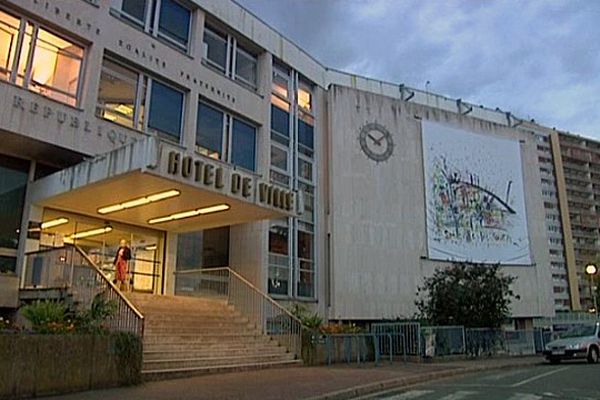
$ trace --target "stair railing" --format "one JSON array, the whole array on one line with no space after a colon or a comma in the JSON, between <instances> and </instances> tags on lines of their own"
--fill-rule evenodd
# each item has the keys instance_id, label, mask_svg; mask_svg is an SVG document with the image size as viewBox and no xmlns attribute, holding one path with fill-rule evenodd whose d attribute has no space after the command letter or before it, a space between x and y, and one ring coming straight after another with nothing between
<instances>
[{"instance_id":1,"label":"stair railing","mask_svg":"<svg viewBox=\"0 0 600 400\"><path fill-rule=\"evenodd\" d=\"M28 253L22 284L22 289L45 290L60 289L66 292L77 309L89 309L95 297L101 295L107 300L116 303L116 312L104 322L106 327L109 331L119 331L132 333L142 337L144 330L144 318L142 314L120 290L110 280L99 268L96 264L78 245L65 245L64 247Z\"/></svg>"},{"instance_id":2,"label":"stair railing","mask_svg":"<svg viewBox=\"0 0 600 400\"><path fill-rule=\"evenodd\" d=\"M275 340L297 359L301 358L302 338L302 324L300 320L245 278L235 271L228 267L197 269L177 271L176 294L220 298L225 300L245 317L262 333Z\"/></svg>"}]
</instances>

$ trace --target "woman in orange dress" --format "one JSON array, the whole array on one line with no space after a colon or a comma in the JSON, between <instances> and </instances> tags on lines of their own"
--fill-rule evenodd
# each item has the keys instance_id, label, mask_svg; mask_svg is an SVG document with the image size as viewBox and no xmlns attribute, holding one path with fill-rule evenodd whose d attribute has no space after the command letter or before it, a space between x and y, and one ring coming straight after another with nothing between
<instances>
[{"instance_id":1,"label":"woman in orange dress","mask_svg":"<svg viewBox=\"0 0 600 400\"><path fill-rule=\"evenodd\" d=\"M116 283L118 288L123 291L128 291L128 262L131 258L131 251L125 239L121 239L120 244L118 249L113 263L116 269Z\"/></svg>"}]
</instances>

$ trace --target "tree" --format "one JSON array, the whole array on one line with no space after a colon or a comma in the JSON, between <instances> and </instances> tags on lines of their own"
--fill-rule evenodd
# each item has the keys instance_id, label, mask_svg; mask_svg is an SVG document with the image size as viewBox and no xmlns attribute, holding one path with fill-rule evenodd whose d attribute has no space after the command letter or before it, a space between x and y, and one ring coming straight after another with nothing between
<instances>
[{"instance_id":1,"label":"tree","mask_svg":"<svg viewBox=\"0 0 600 400\"><path fill-rule=\"evenodd\" d=\"M512 299L520 299L510 288L516 277L500 274L499 265L493 265L458 263L453 263L451 267L437 269L431 277L426 278L422 286L418 287L416 305L421 318L428 320L432 325L462 325L466 327L486 327L497 328L509 318L509 307Z\"/></svg>"}]
</instances>

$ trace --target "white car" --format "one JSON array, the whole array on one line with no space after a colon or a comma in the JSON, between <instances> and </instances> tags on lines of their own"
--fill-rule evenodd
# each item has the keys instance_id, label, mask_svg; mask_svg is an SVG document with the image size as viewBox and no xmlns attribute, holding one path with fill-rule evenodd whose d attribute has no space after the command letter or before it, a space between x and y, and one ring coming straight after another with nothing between
<instances>
[{"instance_id":1,"label":"white car","mask_svg":"<svg viewBox=\"0 0 600 400\"><path fill-rule=\"evenodd\" d=\"M586 359L590 363L597 363L600 358L600 322L595 323L580 325L561 334L559 339L549 342L545 347L543 353L546 359L552 363L557 363L562 360L579 359Z\"/></svg>"}]
</instances>

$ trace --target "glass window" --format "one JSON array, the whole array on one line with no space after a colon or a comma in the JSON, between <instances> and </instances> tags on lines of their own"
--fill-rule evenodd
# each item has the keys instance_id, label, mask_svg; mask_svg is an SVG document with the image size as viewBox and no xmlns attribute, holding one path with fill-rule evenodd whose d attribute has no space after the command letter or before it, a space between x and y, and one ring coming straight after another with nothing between
<instances>
[{"instance_id":1,"label":"glass window","mask_svg":"<svg viewBox=\"0 0 600 400\"><path fill-rule=\"evenodd\" d=\"M27 182L29 166L29 162L27 161L0 155L0 248L16 249L18 244L18 238L25 195L25 190Z\"/></svg>"},{"instance_id":2,"label":"glass window","mask_svg":"<svg viewBox=\"0 0 600 400\"><path fill-rule=\"evenodd\" d=\"M252 126L246 123L236 119L233 120L231 151L231 163L253 171L255 170L255 155L256 129Z\"/></svg>"},{"instance_id":3,"label":"glass window","mask_svg":"<svg viewBox=\"0 0 600 400\"><path fill-rule=\"evenodd\" d=\"M187 48L189 37L191 14L190 10L173 0L161 0L160 7L159 28L159 32L184 47Z\"/></svg>"},{"instance_id":4,"label":"glass window","mask_svg":"<svg viewBox=\"0 0 600 400\"><path fill-rule=\"evenodd\" d=\"M222 154L222 140L224 120L224 113L204 103L199 103L197 122L196 144L199 148L199 152L213 158L220 159Z\"/></svg>"},{"instance_id":5,"label":"glass window","mask_svg":"<svg viewBox=\"0 0 600 400\"><path fill-rule=\"evenodd\" d=\"M286 99L288 99L288 79L277 73L274 73L273 77L272 88L273 93L275 93L280 96Z\"/></svg>"},{"instance_id":6,"label":"glass window","mask_svg":"<svg viewBox=\"0 0 600 400\"><path fill-rule=\"evenodd\" d=\"M134 118L136 103L136 92L138 80L138 74L120 65L105 59L103 62L100 81L97 108L97 115L101 117L129 127L135 127Z\"/></svg>"},{"instance_id":7,"label":"glass window","mask_svg":"<svg viewBox=\"0 0 600 400\"><path fill-rule=\"evenodd\" d=\"M278 183L284 186L289 186L290 182L290 177L286 175L273 170L271 170L270 173L270 177L271 181Z\"/></svg>"},{"instance_id":8,"label":"glass window","mask_svg":"<svg viewBox=\"0 0 600 400\"><path fill-rule=\"evenodd\" d=\"M304 207L305 205L304 213L301 215L301 219L305 221L313 221L314 215L314 187L301 182L298 182L298 189L303 192L304 200Z\"/></svg>"},{"instance_id":9,"label":"glass window","mask_svg":"<svg viewBox=\"0 0 600 400\"><path fill-rule=\"evenodd\" d=\"M299 157L298 162L298 176L303 179L312 182L313 178L313 167L312 163L305 160Z\"/></svg>"},{"instance_id":10,"label":"glass window","mask_svg":"<svg viewBox=\"0 0 600 400\"><path fill-rule=\"evenodd\" d=\"M4 256L0 256L0 273L15 272L16 270L16 257Z\"/></svg>"},{"instance_id":11,"label":"glass window","mask_svg":"<svg viewBox=\"0 0 600 400\"><path fill-rule=\"evenodd\" d=\"M153 81L150 97L148 127L171 136L179 140L180 136L182 119L184 94L182 92L165 85L157 81Z\"/></svg>"},{"instance_id":12,"label":"glass window","mask_svg":"<svg viewBox=\"0 0 600 400\"><path fill-rule=\"evenodd\" d=\"M314 138L314 129L312 125L313 123L312 118L303 118L305 119L300 118L298 121L298 140L299 144L304 146L309 149L313 149L314 143L313 144ZM310 152L306 155L312 155L312 152Z\"/></svg>"},{"instance_id":13,"label":"glass window","mask_svg":"<svg viewBox=\"0 0 600 400\"><path fill-rule=\"evenodd\" d=\"M238 47L236 53L236 64L235 71L236 79L240 80L245 83L249 84L253 87L256 87L257 71L257 62L256 58L244 51Z\"/></svg>"},{"instance_id":14,"label":"glass window","mask_svg":"<svg viewBox=\"0 0 600 400\"><path fill-rule=\"evenodd\" d=\"M290 274L289 261L289 232L288 221L285 219L271 221L271 226L269 232L269 264L268 287L269 294L288 295Z\"/></svg>"},{"instance_id":15,"label":"glass window","mask_svg":"<svg viewBox=\"0 0 600 400\"><path fill-rule=\"evenodd\" d=\"M8 80L10 77L14 60L17 50L17 40L19 32L20 20L4 12L0 11L0 79Z\"/></svg>"},{"instance_id":16,"label":"glass window","mask_svg":"<svg viewBox=\"0 0 600 400\"><path fill-rule=\"evenodd\" d=\"M204 230L200 231L184 233L178 235L177 254L177 270L181 270L201 268L220 267L229 266L229 246L230 226Z\"/></svg>"},{"instance_id":17,"label":"glass window","mask_svg":"<svg viewBox=\"0 0 600 400\"><path fill-rule=\"evenodd\" d=\"M117 8L121 10L121 15L128 17L134 22L143 26L146 18L146 14L147 0L117 0ZM121 3L119 8L119 3Z\"/></svg>"},{"instance_id":18,"label":"glass window","mask_svg":"<svg viewBox=\"0 0 600 400\"><path fill-rule=\"evenodd\" d=\"M313 277L314 273L313 268L314 237L312 233L302 231L298 230L298 244L299 274L298 287L297 285L298 296L303 297L314 297L314 292Z\"/></svg>"},{"instance_id":19,"label":"glass window","mask_svg":"<svg viewBox=\"0 0 600 400\"><path fill-rule=\"evenodd\" d=\"M277 141L287 146L289 143L289 112L275 105L271 105L271 122L272 138Z\"/></svg>"},{"instance_id":20,"label":"glass window","mask_svg":"<svg viewBox=\"0 0 600 400\"><path fill-rule=\"evenodd\" d=\"M298 90L298 105L302 108L309 111L312 110L312 95L310 91L311 90L307 88L302 85Z\"/></svg>"},{"instance_id":21,"label":"glass window","mask_svg":"<svg viewBox=\"0 0 600 400\"><path fill-rule=\"evenodd\" d=\"M280 169L284 171L288 171L288 155L287 151L283 149L276 146L271 146L271 165Z\"/></svg>"},{"instance_id":22,"label":"glass window","mask_svg":"<svg viewBox=\"0 0 600 400\"><path fill-rule=\"evenodd\" d=\"M203 41L206 47L206 52L205 57L208 62L222 71L222 72L226 72L227 54L227 39L207 28L204 30Z\"/></svg>"}]
</instances>

